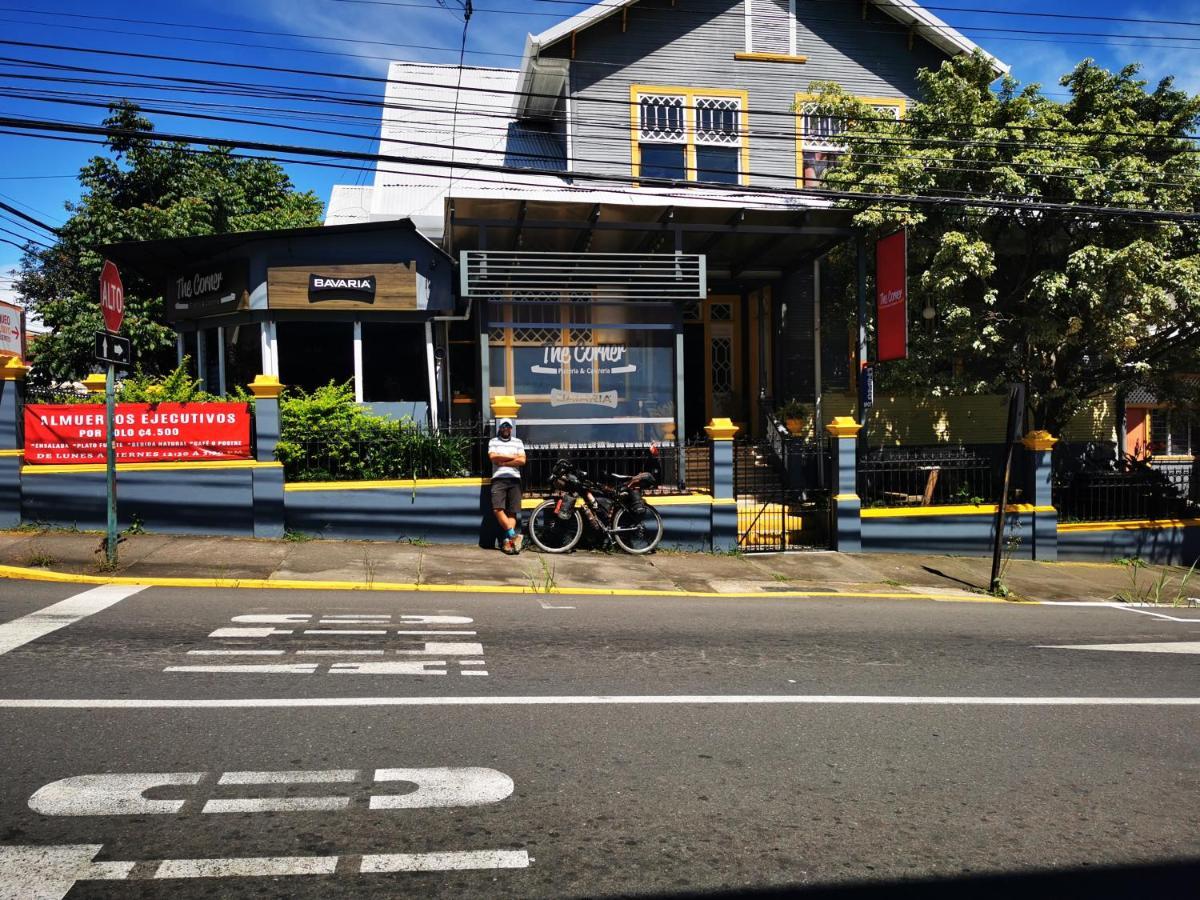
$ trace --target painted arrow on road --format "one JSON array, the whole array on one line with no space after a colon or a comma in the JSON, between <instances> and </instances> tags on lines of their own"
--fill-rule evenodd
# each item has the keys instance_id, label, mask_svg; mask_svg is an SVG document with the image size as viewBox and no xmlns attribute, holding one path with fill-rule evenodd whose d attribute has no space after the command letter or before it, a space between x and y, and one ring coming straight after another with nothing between
<instances>
[{"instance_id":1,"label":"painted arrow on road","mask_svg":"<svg viewBox=\"0 0 1200 900\"><path fill-rule=\"evenodd\" d=\"M1039 645L1039 649L1063 649L1127 652L1162 653L1200 654L1200 641L1184 642L1171 642L1079 645Z\"/></svg>"}]
</instances>

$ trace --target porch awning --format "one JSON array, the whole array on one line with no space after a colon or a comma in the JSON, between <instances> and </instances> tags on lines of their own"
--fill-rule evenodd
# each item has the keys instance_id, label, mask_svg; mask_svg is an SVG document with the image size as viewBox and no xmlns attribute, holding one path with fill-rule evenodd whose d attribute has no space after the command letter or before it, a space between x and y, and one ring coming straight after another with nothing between
<instances>
[{"instance_id":1,"label":"porch awning","mask_svg":"<svg viewBox=\"0 0 1200 900\"><path fill-rule=\"evenodd\" d=\"M681 252L706 255L708 280L749 281L774 279L823 254L852 235L851 211L831 208L790 210L745 208L726 203L717 206L584 203L497 197L458 197L449 201L447 247L454 254L466 250L628 254Z\"/></svg>"}]
</instances>

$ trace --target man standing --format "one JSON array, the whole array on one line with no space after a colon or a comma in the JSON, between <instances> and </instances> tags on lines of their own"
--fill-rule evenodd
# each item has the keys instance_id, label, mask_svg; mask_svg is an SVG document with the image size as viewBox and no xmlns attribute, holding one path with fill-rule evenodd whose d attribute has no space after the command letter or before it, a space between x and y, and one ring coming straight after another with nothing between
<instances>
[{"instance_id":1,"label":"man standing","mask_svg":"<svg viewBox=\"0 0 1200 900\"><path fill-rule=\"evenodd\" d=\"M505 534L502 549L508 555L519 553L523 539L518 531L522 497L519 467L526 463L525 449L521 440L513 436L513 421L505 418L498 421L497 436L490 440L488 450L489 458L494 467L491 485L493 511Z\"/></svg>"}]
</instances>

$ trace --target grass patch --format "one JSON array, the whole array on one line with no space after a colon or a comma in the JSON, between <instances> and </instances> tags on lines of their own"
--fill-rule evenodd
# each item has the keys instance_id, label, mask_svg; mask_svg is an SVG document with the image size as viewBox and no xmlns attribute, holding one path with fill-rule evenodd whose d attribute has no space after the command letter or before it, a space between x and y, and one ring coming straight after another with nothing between
<instances>
[{"instance_id":1,"label":"grass patch","mask_svg":"<svg viewBox=\"0 0 1200 900\"><path fill-rule=\"evenodd\" d=\"M309 542L315 540L315 536L300 531L290 530L286 530L282 540L286 542L299 543Z\"/></svg>"},{"instance_id":2,"label":"grass patch","mask_svg":"<svg viewBox=\"0 0 1200 900\"><path fill-rule=\"evenodd\" d=\"M47 552L39 548L34 548L24 559L26 567L37 568L48 568L52 566L57 562L56 558Z\"/></svg>"}]
</instances>

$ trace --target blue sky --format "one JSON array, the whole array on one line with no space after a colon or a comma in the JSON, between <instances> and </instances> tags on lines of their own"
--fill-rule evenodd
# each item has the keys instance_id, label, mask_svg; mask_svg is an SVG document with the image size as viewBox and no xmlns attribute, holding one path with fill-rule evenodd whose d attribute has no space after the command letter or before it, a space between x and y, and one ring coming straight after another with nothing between
<instances>
[{"instance_id":1,"label":"blue sky","mask_svg":"<svg viewBox=\"0 0 1200 900\"><path fill-rule=\"evenodd\" d=\"M31 61L114 70L144 76L182 76L293 90L345 91L365 101L381 97L383 84L368 81L225 69L181 61L178 57L311 69L354 76L383 78L389 58L456 63L462 31L461 0L175 0L167 5L131 0L0 0L0 39L173 56L171 63L0 44L0 89L83 91L100 96L137 96L147 106L158 100L177 105L183 95L140 87L88 87L51 81L55 77L138 81L137 77L61 72L52 76L27 64ZM937 14L1013 66L1016 78L1044 83L1051 95L1060 94L1056 79L1087 55L1112 68L1140 61L1149 80L1173 74L1181 86L1200 92L1200 67L1194 62L1200 27L1124 22L1087 21L967 12L966 8L1132 18L1200 21L1200 3L1160 0L1129 4L1103 0L1060 0L1053 4L988 0L929 0ZM373 151L379 115L374 110L291 100L187 96L190 100L263 106L259 113L236 112L239 119L257 115L259 122L236 124L151 116L161 130ZM79 197L74 174L99 147L0 134L0 199L55 225L65 219L64 204ZM537 32L586 5L543 0L476 0L476 12L467 33L467 64L516 66L527 32ZM99 123L103 110L4 97L0 103L4 115ZM370 182L370 172L352 164L343 169L288 165L293 182L327 200L332 183ZM8 297L19 250L0 242L0 297ZM288 127L295 124L338 131L336 136L295 133ZM21 231L0 216L0 227ZM358 116L330 122L329 114ZM139 21L106 21L87 16ZM265 114L293 118L267 120ZM1024 30L1004 33L985 29Z\"/></svg>"}]
</instances>

